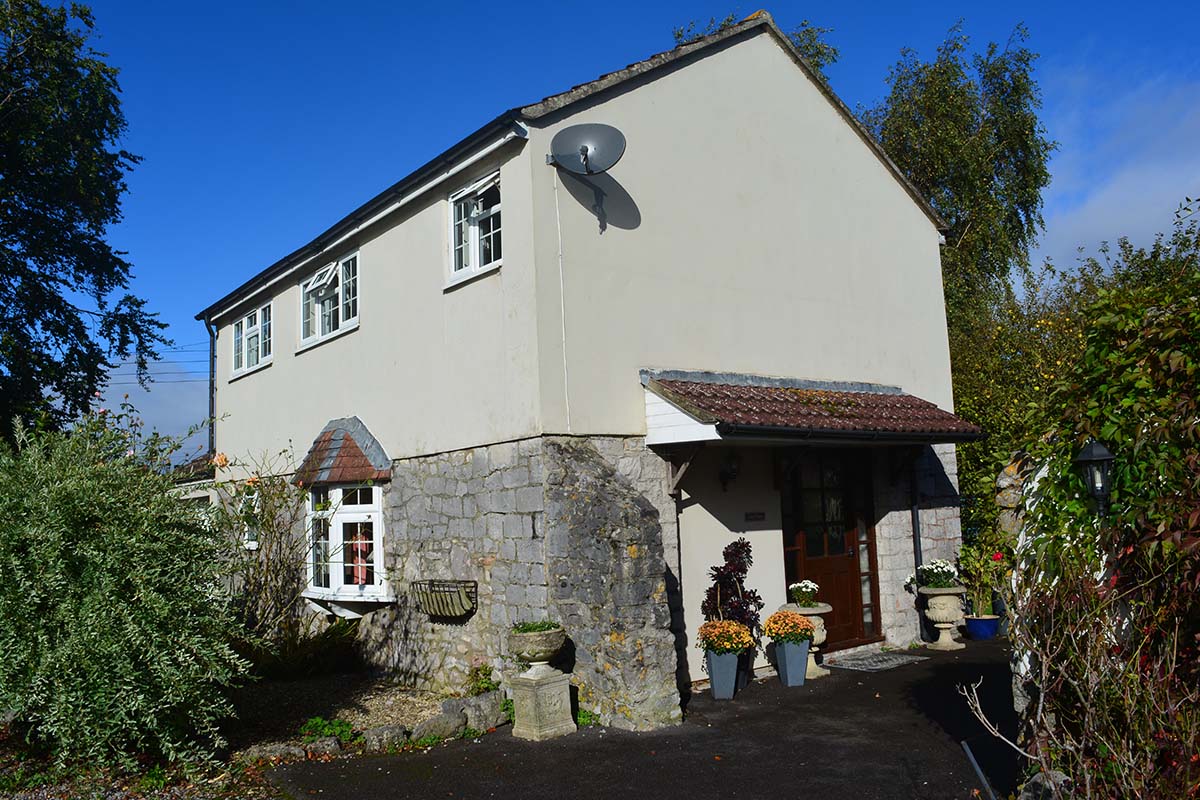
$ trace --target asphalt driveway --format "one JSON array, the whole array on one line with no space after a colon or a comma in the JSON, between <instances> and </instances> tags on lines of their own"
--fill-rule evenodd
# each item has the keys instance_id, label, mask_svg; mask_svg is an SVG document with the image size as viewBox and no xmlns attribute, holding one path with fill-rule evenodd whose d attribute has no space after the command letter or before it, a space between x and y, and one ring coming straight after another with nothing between
<instances>
[{"instance_id":1,"label":"asphalt driveway","mask_svg":"<svg viewBox=\"0 0 1200 800\"><path fill-rule=\"evenodd\" d=\"M293 797L365 800L519 797L528 800L629 797L666 798L714 794L722 798L806 798L862 800L901 798L969 798L981 786L959 742L967 739L999 797L1015 788L1016 756L989 737L968 711L955 686L983 678L984 705L1009 734L1015 725L1004 642L971 643L966 650L950 654L914 651L931 659L876 674L835 670L829 677L787 690L774 679L753 683L730 702L715 702L702 693L688 702L685 724L671 729L640 734L593 727L541 745L512 738L509 726L476 742L456 741L422 752L292 764L275 769L270 778Z\"/></svg>"}]
</instances>

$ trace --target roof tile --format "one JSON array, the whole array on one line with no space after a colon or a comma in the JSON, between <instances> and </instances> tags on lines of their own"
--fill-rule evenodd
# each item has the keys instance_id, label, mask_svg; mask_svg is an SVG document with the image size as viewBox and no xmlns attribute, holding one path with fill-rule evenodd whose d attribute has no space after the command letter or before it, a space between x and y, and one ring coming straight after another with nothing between
<instances>
[{"instance_id":1,"label":"roof tile","mask_svg":"<svg viewBox=\"0 0 1200 800\"><path fill-rule=\"evenodd\" d=\"M760 385L747 385L667 379L658 379L650 384L666 399L689 413L720 425L768 428L788 428L815 434L912 434L922 436L944 436L956 440L977 438L981 432L980 428L920 398L899 392L844 391Z\"/></svg>"}]
</instances>

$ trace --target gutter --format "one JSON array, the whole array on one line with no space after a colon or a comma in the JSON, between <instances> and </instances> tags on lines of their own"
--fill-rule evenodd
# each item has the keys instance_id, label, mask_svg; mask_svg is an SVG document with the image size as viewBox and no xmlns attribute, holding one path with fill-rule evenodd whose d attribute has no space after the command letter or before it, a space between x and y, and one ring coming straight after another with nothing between
<instances>
[{"instance_id":1,"label":"gutter","mask_svg":"<svg viewBox=\"0 0 1200 800\"><path fill-rule=\"evenodd\" d=\"M930 444L971 442L980 439L982 434L973 432L913 433L886 431L856 431L801 428L785 426L751 425L718 422L715 426L718 434L722 436L735 436L768 438L772 437L903 444Z\"/></svg>"}]
</instances>

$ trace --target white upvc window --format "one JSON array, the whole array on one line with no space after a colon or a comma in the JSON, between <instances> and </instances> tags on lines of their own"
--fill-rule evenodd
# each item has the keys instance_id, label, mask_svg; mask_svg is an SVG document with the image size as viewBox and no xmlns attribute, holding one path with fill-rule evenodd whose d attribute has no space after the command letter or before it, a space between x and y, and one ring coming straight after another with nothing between
<instances>
[{"instance_id":1,"label":"white upvc window","mask_svg":"<svg viewBox=\"0 0 1200 800\"><path fill-rule=\"evenodd\" d=\"M270 362L272 354L272 305L268 303L234 322L232 347L233 367L232 371L234 375L249 371Z\"/></svg>"},{"instance_id":2,"label":"white upvc window","mask_svg":"<svg viewBox=\"0 0 1200 800\"><path fill-rule=\"evenodd\" d=\"M308 344L356 327L359 319L359 304L358 253L328 264L301 284L301 344Z\"/></svg>"},{"instance_id":3,"label":"white upvc window","mask_svg":"<svg viewBox=\"0 0 1200 800\"><path fill-rule=\"evenodd\" d=\"M364 484L315 488L308 494L306 526L309 546L307 595L336 599L375 599L387 596L387 584L383 569L383 539L382 488Z\"/></svg>"},{"instance_id":4,"label":"white upvc window","mask_svg":"<svg viewBox=\"0 0 1200 800\"><path fill-rule=\"evenodd\" d=\"M479 181L450 195L450 257L451 279L462 279L471 275L500 267L502 263L501 204L499 172L495 172Z\"/></svg>"}]
</instances>

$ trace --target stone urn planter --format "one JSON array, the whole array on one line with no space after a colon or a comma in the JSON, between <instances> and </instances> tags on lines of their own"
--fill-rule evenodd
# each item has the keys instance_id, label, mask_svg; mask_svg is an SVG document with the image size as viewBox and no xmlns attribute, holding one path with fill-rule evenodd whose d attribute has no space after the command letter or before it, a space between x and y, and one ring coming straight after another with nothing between
<instances>
[{"instance_id":1,"label":"stone urn planter","mask_svg":"<svg viewBox=\"0 0 1200 800\"><path fill-rule=\"evenodd\" d=\"M542 631L525 632L509 631L508 640L509 649L513 656L534 666L547 664L562 648L565 642L566 633L563 627L559 626L553 629Z\"/></svg>"},{"instance_id":2,"label":"stone urn planter","mask_svg":"<svg viewBox=\"0 0 1200 800\"><path fill-rule=\"evenodd\" d=\"M549 665L549 661L563 648L567 634L560 625L550 629L524 632L513 630L509 632L507 641L510 653L516 658L529 663L530 668L509 681L514 703L514 724L512 733L513 737L536 741L541 741L576 732L576 726L570 707L569 676Z\"/></svg>"},{"instance_id":3,"label":"stone urn planter","mask_svg":"<svg viewBox=\"0 0 1200 800\"><path fill-rule=\"evenodd\" d=\"M963 618L961 597L967 591L962 585L944 588L920 587L918 590L920 594L925 596L927 601L926 616L939 631L938 639L927 645L930 649L947 651L963 649L965 645L952 639L951 633L959 620Z\"/></svg>"},{"instance_id":4,"label":"stone urn planter","mask_svg":"<svg viewBox=\"0 0 1200 800\"><path fill-rule=\"evenodd\" d=\"M814 625L814 636L809 648L806 675L806 679L816 679L828 676L831 671L818 665L816 659L816 655L819 651L819 647L826 641L827 633L822 615L830 613L833 609L831 605L826 603L817 603L811 606L801 606L794 603L781 605L778 610L794 611L805 616Z\"/></svg>"}]
</instances>

